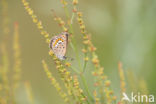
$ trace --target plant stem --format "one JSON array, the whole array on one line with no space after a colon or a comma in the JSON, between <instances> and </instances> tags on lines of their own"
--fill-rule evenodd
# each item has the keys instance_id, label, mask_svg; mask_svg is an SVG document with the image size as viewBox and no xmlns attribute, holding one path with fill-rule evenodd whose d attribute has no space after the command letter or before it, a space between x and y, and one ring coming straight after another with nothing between
<instances>
[{"instance_id":1,"label":"plant stem","mask_svg":"<svg viewBox=\"0 0 156 104\"><path fill-rule=\"evenodd\" d=\"M86 92L88 96L89 100L87 100L87 103L90 104L88 101L90 100L91 102L95 102L94 101L89 91L89 89L84 76L83 73L85 70L87 64L86 60L83 67L82 67L80 63L80 59L78 53L78 51L75 38L72 37L72 41L74 44L74 45L70 42L71 47L72 47L75 52L77 61L78 61L78 65L82 73L82 74L76 70L72 67L73 71L75 71L79 76L80 74L80 77L82 81L82 83ZM73 34L74 34L73 27L73 26L72 23L73 25L74 14L73 12L71 19L70 18L69 12L68 11L66 7L67 6L64 6L64 10L66 15L69 21L70 20L71 20L69 26L70 29L68 30ZM86 53L85 56L87 55Z\"/></svg>"},{"instance_id":2,"label":"plant stem","mask_svg":"<svg viewBox=\"0 0 156 104\"><path fill-rule=\"evenodd\" d=\"M80 59L78 53L78 48L77 47L75 38L72 37L72 43L70 41L70 44L73 49L75 53L76 58L78 63L78 65L82 72L82 69L83 71L81 64L80 63ZM70 23L68 24L70 29L69 30L73 35L74 33L73 26L72 23L74 22L72 22L74 18L74 12L72 15L71 20L70 17L68 10L66 6L64 6L64 10L66 15L68 19L69 21L70 19ZM73 42L75 44L72 44Z\"/></svg>"},{"instance_id":3,"label":"plant stem","mask_svg":"<svg viewBox=\"0 0 156 104\"><path fill-rule=\"evenodd\" d=\"M82 73L84 73L87 65L88 61L84 60L84 63ZM85 59L87 57L87 53L85 53L84 56ZM86 46L85 47L86 49Z\"/></svg>"},{"instance_id":4,"label":"plant stem","mask_svg":"<svg viewBox=\"0 0 156 104\"><path fill-rule=\"evenodd\" d=\"M89 89L84 76L83 74L80 74L80 77L84 86L84 88L88 96L88 97L92 103L94 101L89 91Z\"/></svg>"},{"instance_id":5,"label":"plant stem","mask_svg":"<svg viewBox=\"0 0 156 104\"><path fill-rule=\"evenodd\" d=\"M75 72L75 73L79 75L81 73L73 67L70 68Z\"/></svg>"}]
</instances>

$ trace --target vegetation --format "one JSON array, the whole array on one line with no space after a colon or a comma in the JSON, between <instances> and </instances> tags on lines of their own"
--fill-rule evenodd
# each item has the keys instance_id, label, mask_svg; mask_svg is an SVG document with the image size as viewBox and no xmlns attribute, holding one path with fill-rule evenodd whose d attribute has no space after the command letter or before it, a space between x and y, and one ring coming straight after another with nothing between
<instances>
[{"instance_id":1,"label":"vegetation","mask_svg":"<svg viewBox=\"0 0 156 104\"><path fill-rule=\"evenodd\" d=\"M66 19L59 17L55 11L56 10L52 10L53 15L54 19L62 30L69 33L69 46L68 51L74 52L74 61L68 60L60 61L55 55L51 49L49 52L49 57L52 58L56 68L59 74L59 79L54 77L56 76L51 72L51 68L47 63L46 59L41 60L42 62L43 68L53 87L57 90L58 94L63 101L67 104L129 104L125 101L122 101L123 93L131 92L132 91L137 93L138 91L144 94L148 94L148 91L146 83L144 79L137 78L134 73L129 70L127 71L124 70L121 62L118 63L118 70L120 82L120 94L116 93L115 92L112 87L111 81L108 77L104 72L104 67L102 66L97 53L96 52L96 48L93 43L90 32L87 31L85 23L83 19L83 14L80 10L78 6L78 0L72 0L68 1L64 0L60 0L62 5ZM32 95L33 91L29 82L30 81L24 81L21 79L22 75L22 62L21 57L22 55L19 40L20 39L19 26L18 22L15 22L14 25L13 42L8 41L9 35L13 33L9 33L10 29L9 28L10 22L9 24L8 7L7 0L2 0L2 13L3 18L2 22L3 32L2 41L0 47L1 53L0 60L2 61L0 65L0 104L18 104L17 95L18 91L16 90L19 89L23 86L25 86L25 91L27 94L27 98L30 104L38 104L35 100L35 96ZM31 18L33 22L37 27L41 34L44 38L48 47L50 43L51 33L47 32L44 27L41 20L37 16L34 11L30 6L27 0L20 0L27 13ZM10 44L13 51L11 55L7 54L10 49ZM82 41L80 42L75 38L77 38L76 34L80 37ZM11 58L8 56L13 56L13 63L10 63ZM88 78L92 78L92 83L88 82ZM76 26L80 28L74 28L73 24L78 25ZM79 45L83 47L80 51ZM75 32L79 30L79 33Z\"/></svg>"}]
</instances>

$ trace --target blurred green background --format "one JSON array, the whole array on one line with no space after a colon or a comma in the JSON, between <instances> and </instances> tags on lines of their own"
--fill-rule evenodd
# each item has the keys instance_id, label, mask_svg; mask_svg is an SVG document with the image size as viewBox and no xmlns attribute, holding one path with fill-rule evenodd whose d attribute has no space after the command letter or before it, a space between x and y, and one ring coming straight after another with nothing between
<instances>
[{"instance_id":1,"label":"blurred green background","mask_svg":"<svg viewBox=\"0 0 156 104\"><path fill-rule=\"evenodd\" d=\"M156 54L156 0L79 0L79 10L83 12L84 18L86 25L88 31L92 34L92 38L93 42L97 48L97 53L99 56L101 65L105 67L105 72L111 80L113 85L119 86L118 76L117 71L117 67L118 61L123 62L124 68L126 70L132 70L138 78L143 78L147 83L150 94L156 94ZM9 38L10 48L9 52L11 61L12 55L12 49L13 25L15 21L19 23L20 43L21 50L22 68L22 80L30 81L32 88L36 104L61 104L62 101L56 91L51 85L42 67L41 60L44 59L48 62L50 69L57 78L59 78L59 76L53 65L53 60L49 57L48 52L49 48L48 47L36 26L32 21L30 17L24 9L23 5L20 0L7 0L8 6L9 27L10 29ZM65 18L65 15L61 4L59 0L29 0L31 8L32 8L39 19L41 19L45 28L51 35L51 37L56 34L61 33L62 31L54 20L51 12L51 8L55 10L58 16ZM25 99L24 91L21 87L18 94L18 102L22 104L28 104L27 99ZM3 38L2 29L2 25L0 25L0 43ZM1 13L0 20L0 24L2 24L3 18ZM118 86L113 89L119 91ZM0 13L2 9L2 5L0 5ZM79 29L77 30L75 25L75 31L79 31ZM79 39L79 34L77 35L78 39Z\"/></svg>"}]
</instances>

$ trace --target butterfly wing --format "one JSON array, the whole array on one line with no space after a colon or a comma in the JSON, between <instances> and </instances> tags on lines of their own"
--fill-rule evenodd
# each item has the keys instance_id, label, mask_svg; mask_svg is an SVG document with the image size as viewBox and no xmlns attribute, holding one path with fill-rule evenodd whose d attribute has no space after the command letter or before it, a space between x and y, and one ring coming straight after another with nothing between
<instances>
[{"instance_id":1,"label":"butterfly wing","mask_svg":"<svg viewBox=\"0 0 156 104\"><path fill-rule=\"evenodd\" d=\"M50 46L50 47L54 53L58 58L63 60L64 58L65 60L65 56L68 42L68 33L66 32L64 32L58 35L59 36L55 36L51 39Z\"/></svg>"}]
</instances>

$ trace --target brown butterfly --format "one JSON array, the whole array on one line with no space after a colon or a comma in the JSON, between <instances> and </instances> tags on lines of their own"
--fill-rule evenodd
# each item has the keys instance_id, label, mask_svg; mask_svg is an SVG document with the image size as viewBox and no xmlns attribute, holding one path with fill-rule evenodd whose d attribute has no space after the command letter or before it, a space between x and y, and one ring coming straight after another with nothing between
<instances>
[{"instance_id":1,"label":"brown butterfly","mask_svg":"<svg viewBox=\"0 0 156 104\"><path fill-rule=\"evenodd\" d=\"M52 48L52 50L58 59L59 58L61 60L65 60L66 58L65 53L66 55L67 46L68 42L68 38L69 34L66 32L62 32L62 33L56 36L52 37L51 41L50 42L50 46L49 44L50 48L51 50Z\"/></svg>"}]
</instances>

